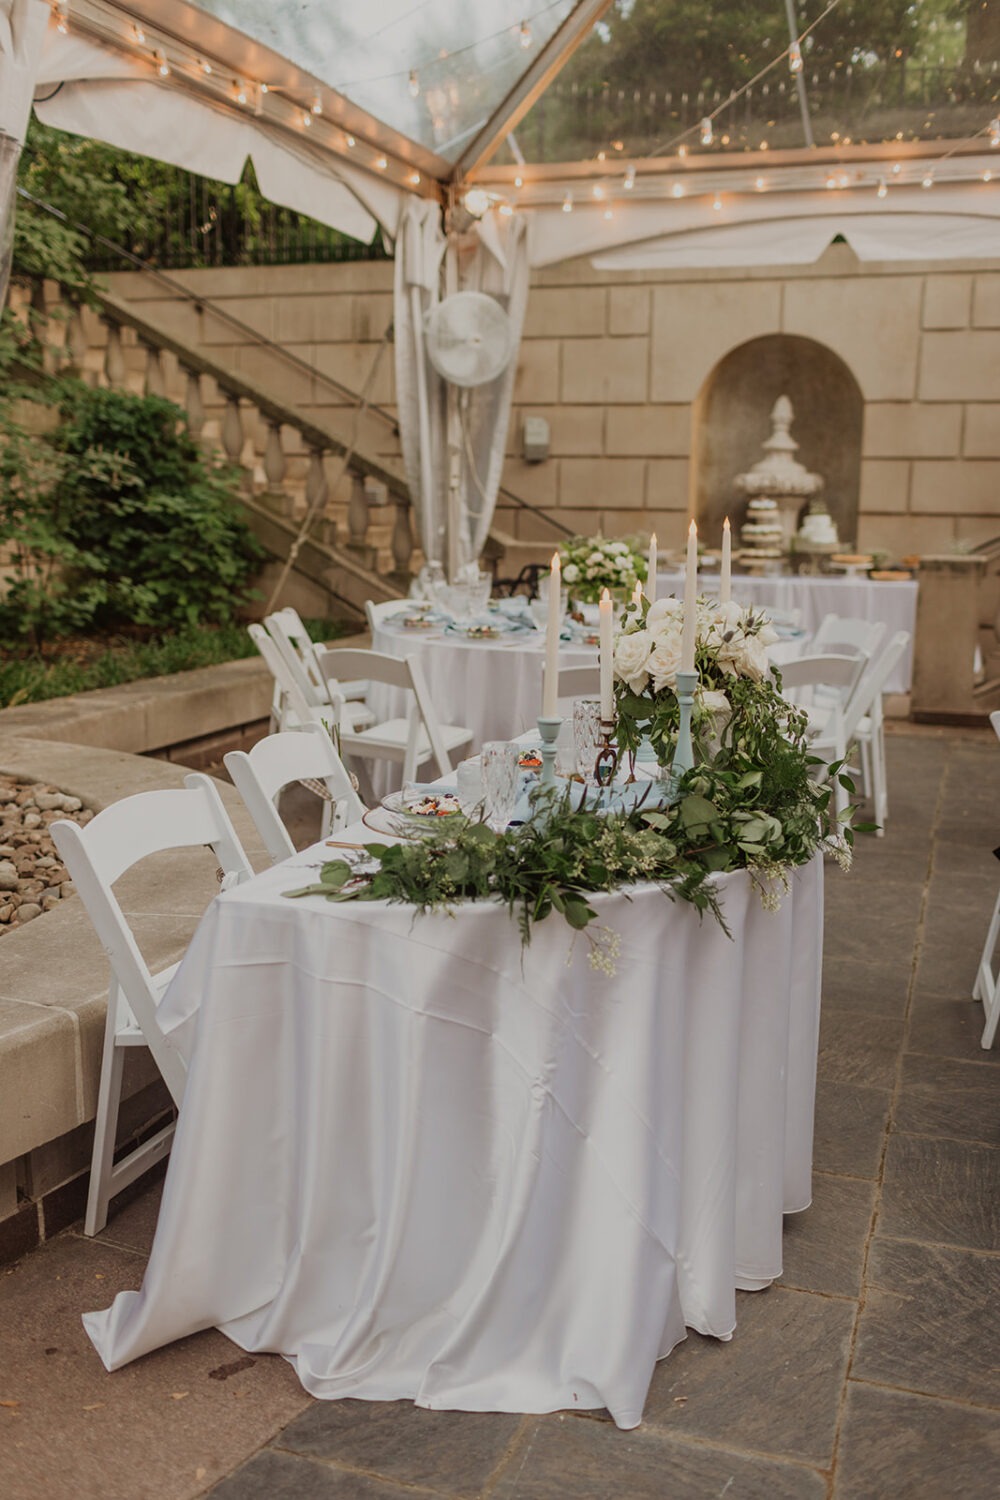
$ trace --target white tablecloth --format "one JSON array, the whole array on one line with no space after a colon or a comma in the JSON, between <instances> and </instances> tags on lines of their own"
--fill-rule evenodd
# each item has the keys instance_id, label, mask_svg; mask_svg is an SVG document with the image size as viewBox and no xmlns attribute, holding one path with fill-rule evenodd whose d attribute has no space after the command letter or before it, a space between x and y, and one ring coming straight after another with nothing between
<instances>
[{"instance_id":1,"label":"white tablecloth","mask_svg":"<svg viewBox=\"0 0 1000 1500\"><path fill-rule=\"evenodd\" d=\"M910 692L918 585L916 581L882 582L843 576L800 576L754 577L735 574L732 580L733 597L743 604L755 604L784 611L799 610L801 626L811 638L827 614L884 622L886 626L885 642L898 630L906 630L911 640L885 690L891 693ZM658 588L661 593L681 593L684 588L682 574L658 574ZM717 574L704 574L703 581L704 590L710 594L718 585Z\"/></svg>"},{"instance_id":2,"label":"white tablecloth","mask_svg":"<svg viewBox=\"0 0 1000 1500\"><path fill-rule=\"evenodd\" d=\"M289 1357L308 1391L325 1398L410 1399L430 1408L532 1412L607 1406L623 1428L639 1423L654 1364L693 1328L725 1340L735 1327L735 1288L759 1287L780 1274L782 1213L809 1205L822 926L822 861L797 872L779 913L766 913L742 873L718 880L732 942L712 920L648 887L593 899L622 942L614 980L588 966L588 942L553 916L538 927L523 963L516 925L498 904L465 904L452 915L416 916L404 907L284 900L280 893L311 878L303 866L330 853L319 847L214 900L163 1003L163 1024L192 1061L156 1235L141 1292L121 1292L110 1309L84 1319L109 1370L194 1331L218 1324L240 1347Z\"/></svg>"},{"instance_id":3,"label":"white tablecloth","mask_svg":"<svg viewBox=\"0 0 1000 1500\"><path fill-rule=\"evenodd\" d=\"M474 752L486 741L512 738L534 727L541 710L544 633L539 631L511 633L496 640L472 641L438 630L430 632L407 630L383 621L373 633L373 649L398 658L411 654L416 655L424 672L436 712L441 722L466 725L474 732ZM565 643L560 647L559 666L597 665L597 647ZM379 688L370 701L380 717L402 713L404 699L392 690Z\"/></svg>"}]
</instances>

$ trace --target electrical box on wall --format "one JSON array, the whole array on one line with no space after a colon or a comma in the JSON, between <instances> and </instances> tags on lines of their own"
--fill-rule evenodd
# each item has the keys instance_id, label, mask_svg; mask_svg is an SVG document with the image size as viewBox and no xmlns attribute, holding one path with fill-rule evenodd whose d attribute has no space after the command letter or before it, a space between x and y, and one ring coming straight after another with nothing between
<instances>
[{"instance_id":1,"label":"electrical box on wall","mask_svg":"<svg viewBox=\"0 0 1000 1500\"><path fill-rule=\"evenodd\" d=\"M550 429L546 419L535 416L524 417L522 432L522 456L526 462L539 462L548 458L550 451Z\"/></svg>"}]
</instances>

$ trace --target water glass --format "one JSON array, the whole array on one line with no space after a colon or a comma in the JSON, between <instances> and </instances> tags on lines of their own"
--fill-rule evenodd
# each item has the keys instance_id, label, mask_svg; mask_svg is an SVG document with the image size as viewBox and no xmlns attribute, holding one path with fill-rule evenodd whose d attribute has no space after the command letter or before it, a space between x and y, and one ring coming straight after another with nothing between
<instances>
[{"instance_id":1,"label":"water glass","mask_svg":"<svg viewBox=\"0 0 1000 1500\"><path fill-rule=\"evenodd\" d=\"M520 786L520 773L519 768L520 746L515 742L494 741L485 743L482 748L481 761L486 823L494 832L501 833L505 830L514 812Z\"/></svg>"},{"instance_id":2,"label":"water glass","mask_svg":"<svg viewBox=\"0 0 1000 1500\"><path fill-rule=\"evenodd\" d=\"M456 768L456 793L462 812L467 818L476 819L482 815L484 799L483 770L480 758L476 757L461 761Z\"/></svg>"},{"instance_id":3,"label":"water glass","mask_svg":"<svg viewBox=\"0 0 1000 1500\"><path fill-rule=\"evenodd\" d=\"M573 699L573 734L576 772L587 785L597 785L594 770L597 755L603 741L599 698L585 697Z\"/></svg>"}]
</instances>

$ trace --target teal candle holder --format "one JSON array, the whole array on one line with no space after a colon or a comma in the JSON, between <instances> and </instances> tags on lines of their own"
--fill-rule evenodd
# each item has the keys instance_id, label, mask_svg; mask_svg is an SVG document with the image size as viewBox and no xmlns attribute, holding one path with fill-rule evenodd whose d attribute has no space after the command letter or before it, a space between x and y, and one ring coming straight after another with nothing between
<instances>
[{"instance_id":1,"label":"teal candle holder","mask_svg":"<svg viewBox=\"0 0 1000 1500\"><path fill-rule=\"evenodd\" d=\"M698 680L697 672L678 671L676 675L676 692L679 708L679 725L677 742L672 763L672 780L675 785L685 773L693 768L694 761L691 724L694 698Z\"/></svg>"},{"instance_id":2,"label":"teal candle holder","mask_svg":"<svg viewBox=\"0 0 1000 1500\"><path fill-rule=\"evenodd\" d=\"M540 749L542 765L539 775L540 788L554 788L556 784L555 762L556 758L556 743L563 721L562 717L554 717L540 716L537 720L538 729L542 742Z\"/></svg>"}]
</instances>

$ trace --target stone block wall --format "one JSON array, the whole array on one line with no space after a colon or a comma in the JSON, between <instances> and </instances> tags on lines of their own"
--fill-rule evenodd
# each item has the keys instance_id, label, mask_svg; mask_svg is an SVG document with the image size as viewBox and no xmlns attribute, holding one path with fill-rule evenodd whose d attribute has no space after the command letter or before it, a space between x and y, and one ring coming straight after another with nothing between
<instances>
[{"instance_id":1,"label":"stone block wall","mask_svg":"<svg viewBox=\"0 0 1000 1500\"><path fill-rule=\"evenodd\" d=\"M611 273L595 271L586 260L567 262L535 274L521 347L504 482L511 490L577 529L611 534L656 529L663 545L679 545L698 490L699 405L721 360L747 341L779 334L814 340L845 362L865 402L860 455L858 545L899 555L942 550L1000 534L1000 262L864 264L842 243L808 267ZM384 262L172 273L197 293L355 390L364 382L391 314L392 266ZM288 401L346 426L350 410L336 393L236 332L205 307L180 306L145 277L127 274L108 278L114 293L140 305L146 315ZM520 457L522 419L530 414L549 420L552 455L530 465ZM362 440L373 457L398 462L399 448L390 426L369 419ZM500 509L498 523L521 538L550 538L552 531L529 513ZM374 401L393 408L392 350L384 353L372 392ZM759 458L761 433L747 449L745 467Z\"/></svg>"}]
</instances>

